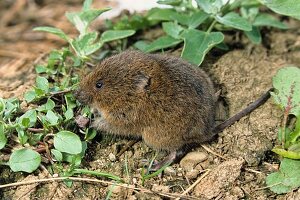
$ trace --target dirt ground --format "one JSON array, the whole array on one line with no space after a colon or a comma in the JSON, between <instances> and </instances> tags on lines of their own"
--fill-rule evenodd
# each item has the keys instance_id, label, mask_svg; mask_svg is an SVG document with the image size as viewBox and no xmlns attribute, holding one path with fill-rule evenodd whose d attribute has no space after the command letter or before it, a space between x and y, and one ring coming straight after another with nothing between
<instances>
[{"instance_id":1,"label":"dirt ground","mask_svg":"<svg viewBox=\"0 0 300 200\"><path fill-rule=\"evenodd\" d=\"M212 142L195 149L178 163L167 168L162 176L156 177L145 181L144 187L141 186L141 171L144 163L154 155L154 151L141 142L136 143L116 161L114 156L129 140L115 138L107 140L105 136L98 136L93 143L89 144L83 167L92 170L97 170L114 174L124 178L129 183L137 188L127 188L117 185L77 182L70 188L61 182L41 183L3 189L0 193L0 199L104 199L111 190L111 199L172 199L176 195L184 193L183 199L290 199L300 199L300 189L284 195L276 195L265 187L265 177L270 173L277 170L279 161L275 154L270 151L275 143L282 113L271 100L224 131ZM231 116L255 100L272 86L272 78L277 70L288 64L300 65L300 24L290 20L291 29L284 31L269 29L263 31L263 45L252 45L240 34L227 36L231 50L227 52L212 51L203 64L204 69L212 78L216 87L221 90L222 103L220 107L224 114L220 116L220 120ZM34 26L47 25L59 27L71 34L75 33L73 28L66 21L63 15L66 10L75 10L81 7L80 1L31 1L21 0L11 1L0 1L0 97L6 98L13 97L22 97L23 93L33 85L35 76L34 65L44 58L51 49L61 47L64 42L47 34L30 31ZM19 181L32 180L49 177L45 169L41 168L31 175L23 173L13 173L6 167L0 166L0 183L5 184ZM103 7L109 4L105 1L98 1L97 7ZM159 156L164 157L164 151ZM190 191L183 193L190 187Z\"/></svg>"}]
</instances>

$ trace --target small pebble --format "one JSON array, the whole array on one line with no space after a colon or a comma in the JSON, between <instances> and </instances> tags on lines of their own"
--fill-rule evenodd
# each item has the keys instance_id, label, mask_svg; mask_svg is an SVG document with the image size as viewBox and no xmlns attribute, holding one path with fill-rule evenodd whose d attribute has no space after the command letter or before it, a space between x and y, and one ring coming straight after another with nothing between
<instances>
[{"instance_id":1,"label":"small pebble","mask_svg":"<svg viewBox=\"0 0 300 200\"><path fill-rule=\"evenodd\" d=\"M164 173L167 175L176 175L176 172L174 168L170 166L168 167L164 170Z\"/></svg>"},{"instance_id":2,"label":"small pebble","mask_svg":"<svg viewBox=\"0 0 300 200\"><path fill-rule=\"evenodd\" d=\"M194 169L195 169L196 165L203 161L207 159L207 154L203 152L189 152L180 162L180 166L185 170L183 171L189 172Z\"/></svg>"},{"instance_id":3,"label":"small pebble","mask_svg":"<svg viewBox=\"0 0 300 200\"><path fill-rule=\"evenodd\" d=\"M116 161L116 156L112 153L110 153L108 157L111 162L112 160L112 162Z\"/></svg>"}]
</instances>

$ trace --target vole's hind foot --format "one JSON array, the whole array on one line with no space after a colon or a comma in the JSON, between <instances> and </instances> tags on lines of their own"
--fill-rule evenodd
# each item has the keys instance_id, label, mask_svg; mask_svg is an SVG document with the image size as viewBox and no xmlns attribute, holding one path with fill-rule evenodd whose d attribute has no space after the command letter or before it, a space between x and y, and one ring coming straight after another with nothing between
<instances>
[{"instance_id":1,"label":"vole's hind foot","mask_svg":"<svg viewBox=\"0 0 300 200\"><path fill-rule=\"evenodd\" d=\"M182 158L190 151L185 148L182 148L176 151L171 152L168 156L161 161L160 162L156 162L150 167L150 171L157 171L163 167L167 165L170 165L176 163L182 159Z\"/></svg>"}]
</instances>

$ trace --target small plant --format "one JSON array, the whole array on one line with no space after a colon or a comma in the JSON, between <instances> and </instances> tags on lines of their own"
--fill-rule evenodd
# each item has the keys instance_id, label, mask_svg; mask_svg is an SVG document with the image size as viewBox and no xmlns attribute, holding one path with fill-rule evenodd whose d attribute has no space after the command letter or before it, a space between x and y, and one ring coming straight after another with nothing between
<instances>
[{"instance_id":1,"label":"small plant","mask_svg":"<svg viewBox=\"0 0 300 200\"><path fill-rule=\"evenodd\" d=\"M229 49L224 43L224 36L222 32L232 30L243 31L250 41L256 44L261 43L261 39L260 28L264 26L269 26L282 29L288 28L287 25L279 21L271 15L266 13L260 13L260 8L263 4L276 12L287 15L296 16L299 10L297 5L295 11L290 12L286 12L287 8L297 3L290 1L244 1L238 0L234 1L212 0L197 0L197 5L193 5L191 0L162 0L157 3L170 5L173 7L168 9L154 8L147 13L146 17L148 21L153 22L157 21L161 22L162 28L166 34L149 43L143 40L136 42L134 46L139 49L146 52L151 52L176 46L183 43L183 48L181 53L181 57L194 64L199 66L203 61L206 54L214 47Z\"/></svg>"},{"instance_id":2,"label":"small plant","mask_svg":"<svg viewBox=\"0 0 300 200\"><path fill-rule=\"evenodd\" d=\"M51 27L38 27L33 29L36 31L45 31L54 34L63 39L67 41L78 57L86 61L89 57L88 56L100 49L104 43L116 40L125 38L135 34L135 30L108 30L102 33L100 38L101 39L97 40L98 36L98 32L94 31L89 31L89 26L93 20L94 20L103 13L110 10L109 8L103 9L97 10L99 9L91 9L92 0L86 0L84 2L82 11L78 12L67 12L66 15L67 19L74 25L79 32L79 36L76 38L71 38L67 35L61 30L57 28Z\"/></svg>"},{"instance_id":3,"label":"small plant","mask_svg":"<svg viewBox=\"0 0 300 200\"><path fill-rule=\"evenodd\" d=\"M121 178L110 174L82 169L79 168L83 157L87 148L87 142L93 139L96 134L96 130L83 126L79 128L74 119L76 115L86 120L91 117L92 114L88 108L81 105L70 92L76 87L79 81L79 72L89 58L88 56L96 51L106 42L117 40L127 37L135 33L135 30L109 30L102 33L101 37L97 41L98 33L88 31L89 24L102 13L110 9L96 10L90 8L92 0L85 0L82 12L75 13L67 13L66 16L75 26L79 32L78 38L71 38L62 31L56 28L50 27L41 27L35 28L35 30L46 31L55 34L64 39L70 44L70 48L64 48L61 50L54 50L50 53L46 65L37 65L35 68L37 74L36 81L32 89L24 94L24 99L29 107L24 110L20 105L22 101L17 99L0 99L0 150L4 149L11 152L8 162L1 161L0 164L7 165L15 172L22 171L30 173L36 170L42 162L41 155L45 155L52 164L51 168L53 173L58 173L62 176L71 176L75 174L88 174L105 177L121 183ZM83 142L76 133L83 133ZM67 169L63 163L69 163ZM65 181L69 186L71 181Z\"/></svg>"},{"instance_id":4,"label":"small plant","mask_svg":"<svg viewBox=\"0 0 300 200\"><path fill-rule=\"evenodd\" d=\"M272 151L276 153L284 158L281 162L280 171L269 175L266 180L272 191L279 194L288 192L300 186L300 78L300 68L290 66L285 68L280 69L277 74L273 78L273 86L275 90L272 94L276 104L283 110L283 117L280 129L278 135L278 140L281 144L274 147Z\"/></svg>"}]
</instances>

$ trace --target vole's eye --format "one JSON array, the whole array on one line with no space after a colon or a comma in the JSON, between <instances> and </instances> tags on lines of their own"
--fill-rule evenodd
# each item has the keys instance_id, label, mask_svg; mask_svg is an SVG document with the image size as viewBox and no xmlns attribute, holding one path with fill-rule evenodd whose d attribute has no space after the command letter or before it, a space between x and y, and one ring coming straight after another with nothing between
<instances>
[{"instance_id":1,"label":"vole's eye","mask_svg":"<svg viewBox=\"0 0 300 200\"><path fill-rule=\"evenodd\" d=\"M97 89L99 89L103 86L103 82L100 80L99 79L96 83L96 85L95 85Z\"/></svg>"}]
</instances>

